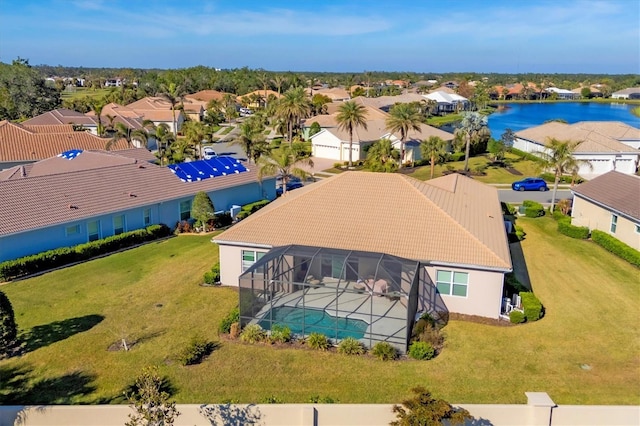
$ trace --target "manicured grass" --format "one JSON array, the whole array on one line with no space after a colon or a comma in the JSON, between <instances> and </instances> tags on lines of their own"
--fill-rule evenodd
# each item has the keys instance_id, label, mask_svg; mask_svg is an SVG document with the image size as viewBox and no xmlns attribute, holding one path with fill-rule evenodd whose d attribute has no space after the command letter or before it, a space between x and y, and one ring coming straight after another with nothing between
<instances>
[{"instance_id":1,"label":"manicured grass","mask_svg":"<svg viewBox=\"0 0 640 426\"><path fill-rule=\"evenodd\" d=\"M225 129L219 134L222 135L226 135L231 132L234 128L234 126L227 126L229 127L225 127Z\"/></svg>"},{"instance_id":2,"label":"manicured grass","mask_svg":"<svg viewBox=\"0 0 640 426\"><path fill-rule=\"evenodd\" d=\"M462 118L462 114L456 114L452 113L444 116L432 116L427 119L427 124L431 126L437 127L454 122L460 121Z\"/></svg>"},{"instance_id":3,"label":"manicured grass","mask_svg":"<svg viewBox=\"0 0 640 426\"><path fill-rule=\"evenodd\" d=\"M68 91L63 91L61 97L63 100L70 99L82 98L87 97L96 99L101 98L110 93L114 89L108 88L103 88L94 90L85 88L76 88L74 92Z\"/></svg>"},{"instance_id":4,"label":"manicured grass","mask_svg":"<svg viewBox=\"0 0 640 426\"><path fill-rule=\"evenodd\" d=\"M273 394L285 402L307 402L311 395L327 396L344 403L394 403L407 396L411 387L423 384L437 396L458 403L526 403L525 391L547 391L557 404L640 404L640 344L638 270L588 241L576 240L557 234L553 219L519 219L527 234L522 244L533 288L546 308L546 316L536 323L508 328L452 320L445 329L445 350L432 361L383 362L367 357L351 357L330 353L222 341L221 347L201 364L183 368L172 359L196 333L215 341L218 322L238 301L235 288L199 287L203 274L217 259L217 250L208 237L181 236L40 276L2 286L14 306L18 323L23 331L35 333L28 353L18 358L0 361L0 403L22 402L88 403L114 401L145 365L157 364L175 388L174 397L181 404L229 401L258 402ZM142 340L128 352L106 350L124 335ZM27 374L20 395L9 381L19 368ZM587 363L591 370L580 368Z\"/></svg>"},{"instance_id":5,"label":"manicured grass","mask_svg":"<svg viewBox=\"0 0 640 426\"><path fill-rule=\"evenodd\" d=\"M520 159L519 157L508 152L505 157L511 161L511 166L523 174L521 175L514 175L505 168L499 167L489 167L485 170L486 176L474 176L474 179L486 183L506 184L530 176L538 176L541 171L539 165L533 161ZM464 166L464 161L452 162L435 165L434 178L442 176L444 171L447 171L447 167L452 167L456 170L462 170ZM428 180L430 177L430 165L418 167L408 175L421 180ZM469 161L469 170L472 172L479 166L487 164L491 162L484 154L476 157L471 157Z\"/></svg>"}]
</instances>

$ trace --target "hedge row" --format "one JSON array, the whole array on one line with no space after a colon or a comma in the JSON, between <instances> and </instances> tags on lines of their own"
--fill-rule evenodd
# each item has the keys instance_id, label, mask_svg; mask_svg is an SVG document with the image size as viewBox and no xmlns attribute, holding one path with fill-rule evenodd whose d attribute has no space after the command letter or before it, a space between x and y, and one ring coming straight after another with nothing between
<instances>
[{"instance_id":1,"label":"hedge row","mask_svg":"<svg viewBox=\"0 0 640 426\"><path fill-rule=\"evenodd\" d=\"M592 241L601 246L606 250L629 262L636 267L640 267L640 252L622 242L606 233L598 230L592 230L591 237Z\"/></svg>"},{"instance_id":2,"label":"hedge row","mask_svg":"<svg viewBox=\"0 0 640 426\"><path fill-rule=\"evenodd\" d=\"M543 307L539 299L531 292L520 292L521 301L524 311L524 315L528 323L539 320L543 315Z\"/></svg>"},{"instance_id":3,"label":"hedge row","mask_svg":"<svg viewBox=\"0 0 640 426\"><path fill-rule=\"evenodd\" d=\"M535 155L534 154L525 152L512 147L510 150L511 153L519 156L519 157L539 163L543 161L542 158Z\"/></svg>"},{"instance_id":4,"label":"hedge row","mask_svg":"<svg viewBox=\"0 0 640 426\"><path fill-rule=\"evenodd\" d=\"M572 225L569 217L565 216L558 219L557 222L557 228L558 232L569 237L577 239L585 239L589 238L589 234L590 232L588 227L580 227Z\"/></svg>"},{"instance_id":5,"label":"hedge row","mask_svg":"<svg viewBox=\"0 0 640 426\"><path fill-rule=\"evenodd\" d=\"M537 218L545 215L545 210L541 203L536 202L531 200L523 200L522 206L525 208L524 211L526 217Z\"/></svg>"},{"instance_id":6,"label":"hedge row","mask_svg":"<svg viewBox=\"0 0 640 426\"><path fill-rule=\"evenodd\" d=\"M561 175L559 181L560 184L570 184L574 183L576 184L583 183L584 179L577 177L574 182L574 180L573 176ZM553 173L542 173L541 172L540 177L546 181L546 182L553 183L555 182L555 174Z\"/></svg>"},{"instance_id":7,"label":"hedge row","mask_svg":"<svg viewBox=\"0 0 640 426\"><path fill-rule=\"evenodd\" d=\"M237 214L236 218L239 220L243 219L247 217L251 214L254 213L265 206L271 202L268 200L263 200L244 205L241 207L241 211Z\"/></svg>"},{"instance_id":8,"label":"hedge row","mask_svg":"<svg viewBox=\"0 0 640 426\"><path fill-rule=\"evenodd\" d=\"M152 225L144 229L132 231L71 247L64 247L0 263L0 281L6 281L73 263L86 260L104 254L170 235L171 231L165 224Z\"/></svg>"}]
</instances>

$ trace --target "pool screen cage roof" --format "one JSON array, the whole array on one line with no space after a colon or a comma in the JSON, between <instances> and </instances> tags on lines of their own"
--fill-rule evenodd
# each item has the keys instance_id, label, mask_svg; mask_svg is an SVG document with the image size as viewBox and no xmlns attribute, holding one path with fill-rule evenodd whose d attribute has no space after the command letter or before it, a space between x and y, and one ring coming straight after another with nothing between
<instances>
[{"instance_id":1,"label":"pool screen cage roof","mask_svg":"<svg viewBox=\"0 0 640 426\"><path fill-rule=\"evenodd\" d=\"M423 312L438 312L438 316L447 310L420 262L381 253L290 245L272 249L244 272L239 278L240 296L240 320L243 327L251 323L256 323L266 330L272 330L275 325L289 327L293 333L299 337L308 335L313 332L324 334L335 343L348 336L359 339L368 348L380 341L389 342L403 353L407 350L415 320Z\"/></svg>"}]
</instances>

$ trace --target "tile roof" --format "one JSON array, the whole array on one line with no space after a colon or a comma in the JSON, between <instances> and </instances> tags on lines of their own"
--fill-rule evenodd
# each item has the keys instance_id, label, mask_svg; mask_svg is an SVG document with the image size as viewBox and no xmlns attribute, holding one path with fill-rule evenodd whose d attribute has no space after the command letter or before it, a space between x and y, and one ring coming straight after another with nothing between
<instances>
[{"instance_id":1,"label":"tile roof","mask_svg":"<svg viewBox=\"0 0 640 426\"><path fill-rule=\"evenodd\" d=\"M22 177L18 176L0 181L0 235L19 233L30 229L75 221L95 216L192 196L199 191L209 192L257 181L257 172L252 169L247 172L186 183L177 178L168 168L128 158L119 158L115 153L89 152L80 155L71 161L57 157L45 160L47 164L40 166L38 163L31 165L31 172L39 167L43 175ZM77 170L55 173L55 167L74 163ZM21 175L19 166L8 170Z\"/></svg>"},{"instance_id":2,"label":"tile roof","mask_svg":"<svg viewBox=\"0 0 640 426\"><path fill-rule=\"evenodd\" d=\"M213 100L222 100L226 93L214 90L201 90L201 91L185 96L185 98L188 98L206 102Z\"/></svg>"},{"instance_id":3,"label":"tile roof","mask_svg":"<svg viewBox=\"0 0 640 426\"><path fill-rule=\"evenodd\" d=\"M596 131L596 132L613 138L619 140L640 140L640 129L618 121L584 121L573 124L577 127L587 130Z\"/></svg>"},{"instance_id":4,"label":"tile roof","mask_svg":"<svg viewBox=\"0 0 640 426\"><path fill-rule=\"evenodd\" d=\"M615 171L611 171L575 187L572 192L580 197L589 199L609 207L634 219L640 222L640 177L626 174Z\"/></svg>"},{"instance_id":5,"label":"tile roof","mask_svg":"<svg viewBox=\"0 0 640 426\"><path fill-rule=\"evenodd\" d=\"M510 270L511 260L499 201L496 189L460 175L454 174L424 182L399 174L347 172L288 193L217 237L215 242L258 244L273 246L296 244L322 247L380 252L411 259Z\"/></svg>"},{"instance_id":6,"label":"tile roof","mask_svg":"<svg viewBox=\"0 0 640 426\"><path fill-rule=\"evenodd\" d=\"M237 100L240 102L242 98L247 97L248 97L253 94L260 95L258 96L264 97L268 97L269 95L273 95L277 98L283 97L282 96L282 95L275 91L271 90L257 90L250 92L240 96L237 96Z\"/></svg>"},{"instance_id":7,"label":"tile roof","mask_svg":"<svg viewBox=\"0 0 640 426\"><path fill-rule=\"evenodd\" d=\"M558 122L550 122L542 125L529 128L515 133L517 137L535 142L544 145L549 144L549 138L553 138L565 141L569 140L582 142L577 147L575 153L605 153L609 152L632 153L638 153L639 151L624 144L613 137L603 134L606 129L596 124L584 127L584 122L571 125Z\"/></svg>"},{"instance_id":8,"label":"tile roof","mask_svg":"<svg viewBox=\"0 0 640 426\"><path fill-rule=\"evenodd\" d=\"M27 125L49 125L72 124L91 126L95 126L96 124L93 119L82 113L72 110L64 108L59 108L39 115L23 122L20 124Z\"/></svg>"},{"instance_id":9,"label":"tile roof","mask_svg":"<svg viewBox=\"0 0 640 426\"><path fill-rule=\"evenodd\" d=\"M29 161L35 161L58 155L60 153L71 149L94 150L104 149L108 139L101 138L84 131L52 133L39 133L31 130L31 126L26 126L6 121L0 121L0 162ZM113 145L112 150L129 149L124 139Z\"/></svg>"}]
</instances>

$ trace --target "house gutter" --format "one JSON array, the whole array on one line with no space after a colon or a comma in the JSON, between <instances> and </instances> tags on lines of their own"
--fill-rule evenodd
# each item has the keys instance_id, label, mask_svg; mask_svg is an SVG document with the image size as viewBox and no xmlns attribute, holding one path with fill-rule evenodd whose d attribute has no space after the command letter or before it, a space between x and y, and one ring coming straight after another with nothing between
<instances>
[{"instance_id":1,"label":"house gutter","mask_svg":"<svg viewBox=\"0 0 640 426\"><path fill-rule=\"evenodd\" d=\"M635 223L640 223L640 218L636 218L632 216L628 213L622 212L610 206L604 204L584 195L579 193L574 190L572 190L573 195L583 199L604 209L615 213Z\"/></svg>"},{"instance_id":2,"label":"house gutter","mask_svg":"<svg viewBox=\"0 0 640 426\"><path fill-rule=\"evenodd\" d=\"M508 268L490 267L484 266L463 264L446 262L436 261L422 261L419 263L429 266L439 266L452 267L464 269L472 269L491 272L497 272L508 273L513 272L513 268Z\"/></svg>"},{"instance_id":3,"label":"house gutter","mask_svg":"<svg viewBox=\"0 0 640 426\"><path fill-rule=\"evenodd\" d=\"M260 248L271 249L274 247L271 245L261 244L231 241L212 239L211 242L220 245L237 246L241 247L254 248Z\"/></svg>"}]
</instances>

